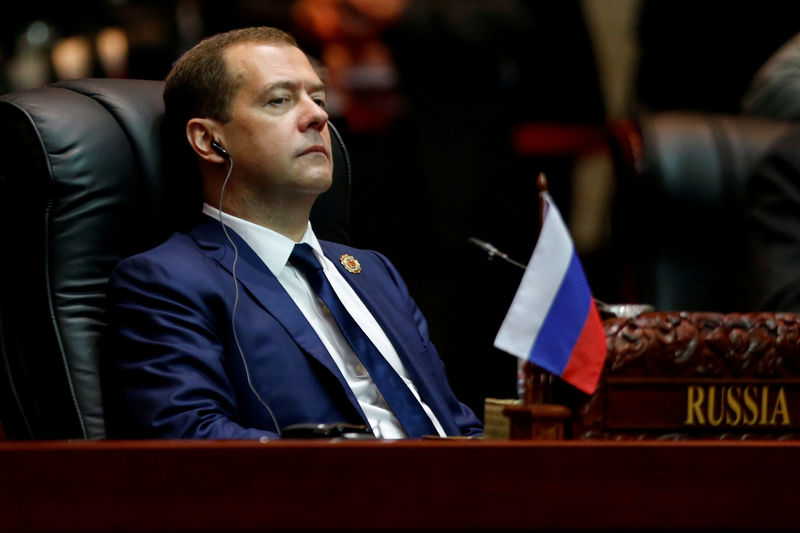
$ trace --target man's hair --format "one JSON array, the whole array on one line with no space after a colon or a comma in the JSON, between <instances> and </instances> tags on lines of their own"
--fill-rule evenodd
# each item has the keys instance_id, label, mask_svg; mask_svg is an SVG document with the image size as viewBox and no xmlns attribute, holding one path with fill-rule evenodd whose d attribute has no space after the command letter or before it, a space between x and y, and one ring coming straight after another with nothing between
<instances>
[{"instance_id":1,"label":"man's hair","mask_svg":"<svg viewBox=\"0 0 800 533\"><path fill-rule=\"evenodd\" d=\"M231 101L243 82L239 77L230 75L223 55L227 48L238 43L249 42L283 45L298 47L296 40L287 33L272 27L261 26L233 30L206 38L184 53L173 66L166 78L163 96L164 100L166 117L171 124L183 130L190 119L197 117L214 119L224 123L230 120Z\"/></svg>"}]
</instances>

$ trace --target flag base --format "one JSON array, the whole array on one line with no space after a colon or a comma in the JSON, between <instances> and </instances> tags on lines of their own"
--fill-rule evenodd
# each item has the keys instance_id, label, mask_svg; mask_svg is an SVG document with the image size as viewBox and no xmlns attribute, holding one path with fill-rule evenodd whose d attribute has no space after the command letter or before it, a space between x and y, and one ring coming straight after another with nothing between
<instances>
[{"instance_id":1,"label":"flag base","mask_svg":"<svg viewBox=\"0 0 800 533\"><path fill-rule=\"evenodd\" d=\"M510 405L503 408L503 414L510 419L509 439L514 440L564 440L566 421L570 418L571 412L568 408L562 405L550 404L523 404L519 405Z\"/></svg>"}]
</instances>

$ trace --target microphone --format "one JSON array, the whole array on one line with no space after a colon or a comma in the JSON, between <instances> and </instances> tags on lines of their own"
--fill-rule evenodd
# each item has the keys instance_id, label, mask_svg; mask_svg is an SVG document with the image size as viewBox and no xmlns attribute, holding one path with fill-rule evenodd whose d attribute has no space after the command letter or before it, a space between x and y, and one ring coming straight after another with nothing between
<instances>
[{"instance_id":1,"label":"microphone","mask_svg":"<svg viewBox=\"0 0 800 533\"><path fill-rule=\"evenodd\" d=\"M509 257L506 253L502 252L494 246L487 242L473 237L471 237L467 240L472 244L487 252L489 260L491 260L498 257L507 262L524 270L527 269L525 265Z\"/></svg>"},{"instance_id":2,"label":"microphone","mask_svg":"<svg viewBox=\"0 0 800 533\"><path fill-rule=\"evenodd\" d=\"M609 313L615 316L628 316L619 313L627 313L634 312L637 314L644 311L652 310L652 306L642 305L614 305L608 304L596 298L592 298L601 313ZM474 245L482 249L488 253L490 261L495 257L498 257L509 263L525 270L527 267L521 263L512 259L506 254L489 243L473 237L471 237L467 240ZM627 311L622 307L636 307L636 311ZM620 308L620 310L615 309Z\"/></svg>"}]
</instances>

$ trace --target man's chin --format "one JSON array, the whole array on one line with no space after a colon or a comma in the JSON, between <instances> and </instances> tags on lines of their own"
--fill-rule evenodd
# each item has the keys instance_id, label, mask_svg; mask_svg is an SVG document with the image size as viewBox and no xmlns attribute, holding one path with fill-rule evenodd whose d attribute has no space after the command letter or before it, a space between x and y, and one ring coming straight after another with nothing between
<instances>
[{"instance_id":1,"label":"man's chin","mask_svg":"<svg viewBox=\"0 0 800 533\"><path fill-rule=\"evenodd\" d=\"M314 173L309 173L303 181L303 189L310 194L322 194L330 189L332 184L332 177L330 173L319 173L319 175L315 175Z\"/></svg>"}]
</instances>

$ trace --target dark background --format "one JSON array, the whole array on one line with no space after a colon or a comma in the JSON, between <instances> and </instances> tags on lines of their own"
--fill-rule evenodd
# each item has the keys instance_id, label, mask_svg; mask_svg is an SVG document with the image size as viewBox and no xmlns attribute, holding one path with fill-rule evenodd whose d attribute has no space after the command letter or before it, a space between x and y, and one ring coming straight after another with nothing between
<instances>
[{"instance_id":1,"label":"dark background","mask_svg":"<svg viewBox=\"0 0 800 533\"><path fill-rule=\"evenodd\" d=\"M487 259L486 254L466 242L470 236L488 241L524 264L533 250L538 219L535 180L540 171L547 175L551 194L567 220L574 208L572 175L582 143L538 149L519 143L519 128L531 125L577 127L579 131L600 132L612 112L606 108L595 43L586 20L586 2L505 0L265 1L114 1L52 2L28 0L0 19L0 92L23 89L59 78L48 53L62 39L78 36L91 44L87 75L162 79L178 55L203 36L242 26L271 25L293 32L305 49L327 67L331 89L331 113L348 146L355 171L351 233L353 244L382 251L395 263L423 311L458 396L481 415L485 397L515 397L516 359L493 348L492 342L520 280L520 268ZM637 21L629 43L638 50L625 111L630 117L649 110L692 109L735 113L754 71L800 28L798 2L626 1ZM580 254L595 295L605 301L619 301L619 272L612 233ZM124 70L109 71L97 58L91 42L107 26L123 29L129 44ZM33 41L27 36L34 21L46 24L47 37ZM22 79L33 68L39 75Z\"/></svg>"}]
</instances>

